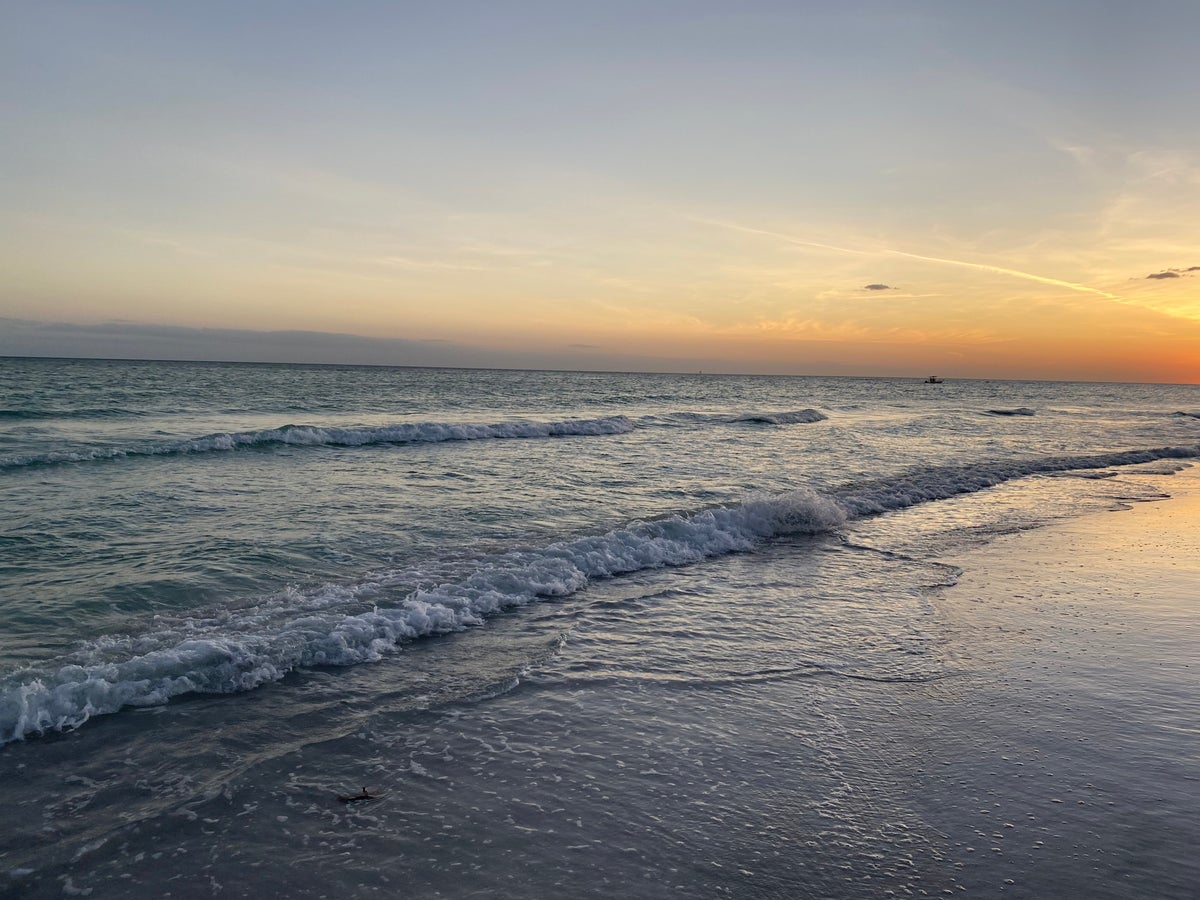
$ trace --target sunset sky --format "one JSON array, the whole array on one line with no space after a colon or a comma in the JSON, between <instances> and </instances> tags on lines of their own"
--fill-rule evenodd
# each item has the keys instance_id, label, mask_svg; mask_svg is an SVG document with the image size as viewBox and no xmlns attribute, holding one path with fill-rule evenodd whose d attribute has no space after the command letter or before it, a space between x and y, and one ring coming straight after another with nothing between
<instances>
[{"instance_id":1,"label":"sunset sky","mask_svg":"<svg viewBox=\"0 0 1200 900\"><path fill-rule=\"evenodd\" d=\"M120 2L5 2L0 57L0 354L124 356L655 370L1200 382L1200 4L1194 0L950 2L592 2Z\"/></svg>"}]
</instances>

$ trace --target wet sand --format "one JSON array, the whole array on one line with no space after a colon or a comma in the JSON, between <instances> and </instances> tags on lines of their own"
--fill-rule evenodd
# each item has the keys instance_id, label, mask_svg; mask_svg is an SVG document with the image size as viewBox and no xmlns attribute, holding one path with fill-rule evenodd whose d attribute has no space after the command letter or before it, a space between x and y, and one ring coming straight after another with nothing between
<instances>
[{"instance_id":1,"label":"wet sand","mask_svg":"<svg viewBox=\"0 0 1200 900\"><path fill-rule=\"evenodd\" d=\"M959 582L934 598L956 674L942 681L923 700L910 705L903 733L911 755L903 777L923 820L945 838L946 859L927 861L937 891L982 896L1125 898L1200 897L1200 572L1200 467L1160 479L1171 499L1098 514L1003 538L950 560L964 569Z\"/></svg>"}]
</instances>

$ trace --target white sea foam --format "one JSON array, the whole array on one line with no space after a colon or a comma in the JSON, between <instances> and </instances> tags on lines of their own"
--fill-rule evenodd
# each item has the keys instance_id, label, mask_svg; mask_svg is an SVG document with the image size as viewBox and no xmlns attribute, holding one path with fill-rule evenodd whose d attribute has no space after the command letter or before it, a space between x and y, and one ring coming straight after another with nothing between
<instances>
[{"instance_id":1,"label":"white sea foam","mask_svg":"<svg viewBox=\"0 0 1200 900\"><path fill-rule=\"evenodd\" d=\"M734 552L748 551L781 534L829 532L850 519L986 488L1016 477L1076 469L1093 469L1199 456L1200 447L1171 447L1082 457L1057 457L916 471L902 477L850 485L826 495L806 490L749 499L742 503L630 524L610 532L498 555L462 579L411 593L399 601L385 601L387 574L353 586L330 586L308 594L294 592L239 610L226 610L210 618L168 622L137 637L112 637L92 643L59 665L13 673L0 685L0 743L48 731L74 729L95 715L115 712L125 706L150 706L190 692L229 693L252 689L302 667L351 665L379 660L400 642L477 625L496 612L544 598L568 597L594 580L649 569L687 564ZM378 605L363 612L346 608L375 598Z\"/></svg>"},{"instance_id":2,"label":"white sea foam","mask_svg":"<svg viewBox=\"0 0 1200 900\"><path fill-rule=\"evenodd\" d=\"M123 707L155 705L189 692L224 693L243 691L276 680L298 667L350 665L378 660L399 642L476 625L495 612L539 599L568 596L595 579L646 569L690 563L730 552L750 550L764 540L784 533L827 531L844 521L843 512L830 498L804 491L650 521L640 521L608 533L502 555L461 581L414 592L397 605L353 614L328 613L322 607L346 598L346 592L333 589L333 599L314 600L285 618L269 604L199 622L191 620L147 635L96 642L91 649L94 662L84 660L49 671L20 673L0 694L0 743L47 731L76 728L94 715L114 712ZM120 661L99 661L112 656L115 648L130 654Z\"/></svg>"}]
</instances>

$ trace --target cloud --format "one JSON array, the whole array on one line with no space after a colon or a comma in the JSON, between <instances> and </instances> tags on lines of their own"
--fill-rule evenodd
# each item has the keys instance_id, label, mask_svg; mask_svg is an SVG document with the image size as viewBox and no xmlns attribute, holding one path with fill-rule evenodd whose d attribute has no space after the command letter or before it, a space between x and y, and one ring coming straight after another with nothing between
<instances>
[{"instance_id":1,"label":"cloud","mask_svg":"<svg viewBox=\"0 0 1200 900\"><path fill-rule=\"evenodd\" d=\"M1158 279L1179 278L1180 276L1178 272L1174 270L1167 270L1160 272L1151 274L1146 276L1147 279Z\"/></svg>"},{"instance_id":2,"label":"cloud","mask_svg":"<svg viewBox=\"0 0 1200 900\"><path fill-rule=\"evenodd\" d=\"M68 357L331 363L357 363L395 365L489 365L493 361L479 348L435 338L379 338L345 334L290 330L261 331L237 329L203 328L130 322L117 320L88 324L0 318L0 355Z\"/></svg>"},{"instance_id":3,"label":"cloud","mask_svg":"<svg viewBox=\"0 0 1200 900\"><path fill-rule=\"evenodd\" d=\"M889 285L878 283L872 283L864 286L863 290L876 291L890 290L894 289Z\"/></svg>"},{"instance_id":4,"label":"cloud","mask_svg":"<svg viewBox=\"0 0 1200 900\"><path fill-rule=\"evenodd\" d=\"M1069 156L1080 166L1089 171L1094 171L1097 167L1097 159L1099 155L1095 148L1077 144L1073 144L1066 141L1052 139L1050 143L1053 148Z\"/></svg>"},{"instance_id":5,"label":"cloud","mask_svg":"<svg viewBox=\"0 0 1200 900\"><path fill-rule=\"evenodd\" d=\"M208 328L113 321L94 323L50 322L0 316L0 357L90 358L365 365L616 372L754 372L786 374L796 371L792 361L717 355L651 356L605 350L603 345L578 344L568 347L529 347L477 345L442 339L365 337L351 334L288 330L267 331ZM853 368L843 361L814 358L814 367L841 366L849 373Z\"/></svg>"},{"instance_id":6,"label":"cloud","mask_svg":"<svg viewBox=\"0 0 1200 900\"><path fill-rule=\"evenodd\" d=\"M373 258L370 262L389 267L404 269L421 269L455 271L473 271L477 272L488 271L488 267L463 264L434 259L424 260L394 255L392 256Z\"/></svg>"}]
</instances>

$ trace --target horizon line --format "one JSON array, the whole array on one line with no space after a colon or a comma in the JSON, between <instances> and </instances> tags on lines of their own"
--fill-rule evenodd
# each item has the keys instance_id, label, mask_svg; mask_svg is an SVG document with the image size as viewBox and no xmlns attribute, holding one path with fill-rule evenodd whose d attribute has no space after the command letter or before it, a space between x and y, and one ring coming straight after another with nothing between
<instances>
[{"instance_id":1,"label":"horizon line","mask_svg":"<svg viewBox=\"0 0 1200 900\"><path fill-rule=\"evenodd\" d=\"M198 359L187 358L62 356L23 355L0 353L0 360L34 360L52 362L71 361L94 362L192 364L205 365L288 366L426 370L522 372L558 374L637 375L678 377L683 376L733 378L788 378L914 381L924 383L929 376L895 375L867 375L783 373L754 373L694 370L684 371L660 371L601 369L563 369L532 367L444 365L413 365L382 363ZM1191 382L1164 382L962 376L938 376L944 383L993 381L1019 383L1143 385L1190 387L1200 386Z\"/></svg>"}]
</instances>

